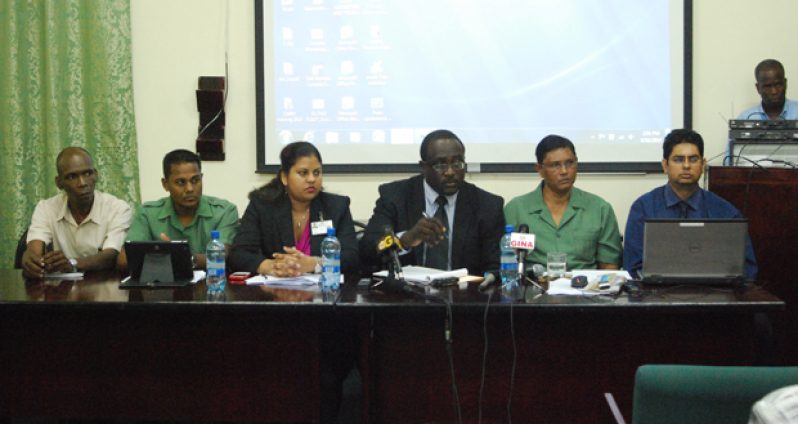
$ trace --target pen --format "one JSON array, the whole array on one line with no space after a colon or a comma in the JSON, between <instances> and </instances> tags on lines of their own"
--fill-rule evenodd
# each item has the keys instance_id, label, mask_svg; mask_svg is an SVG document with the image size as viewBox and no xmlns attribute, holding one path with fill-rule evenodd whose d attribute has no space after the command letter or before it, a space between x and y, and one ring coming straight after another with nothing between
<instances>
[{"instance_id":1,"label":"pen","mask_svg":"<svg viewBox=\"0 0 798 424\"><path fill-rule=\"evenodd\" d=\"M427 211L422 211L422 216L425 218L430 219L434 219L434 218L430 216L425 212ZM445 224L443 226L444 230L444 234L443 236L445 240L448 236L446 233L446 230L447 228Z\"/></svg>"}]
</instances>

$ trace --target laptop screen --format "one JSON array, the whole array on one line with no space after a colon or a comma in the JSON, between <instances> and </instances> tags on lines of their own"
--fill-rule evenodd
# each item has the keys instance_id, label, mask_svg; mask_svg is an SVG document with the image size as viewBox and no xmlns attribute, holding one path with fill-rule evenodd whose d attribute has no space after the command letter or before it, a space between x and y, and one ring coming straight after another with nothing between
<instances>
[{"instance_id":1,"label":"laptop screen","mask_svg":"<svg viewBox=\"0 0 798 424\"><path fill-rule=\"evenodd\" d=\"M642 272L644 281L652 283L660 282L665 283L688 282L715 284L725 282L740 282L744 280L745 250L748 223L746 219L700 220L676 220L653 219L645 221Z\"/></svg>"}]
</instances>

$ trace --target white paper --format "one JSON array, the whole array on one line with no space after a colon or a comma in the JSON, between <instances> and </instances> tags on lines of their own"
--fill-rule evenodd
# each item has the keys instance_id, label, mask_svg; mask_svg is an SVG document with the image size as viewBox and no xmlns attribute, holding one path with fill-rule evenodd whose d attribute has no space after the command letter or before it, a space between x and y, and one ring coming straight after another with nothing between
<instances>
[{"instance_id":1,"label":"white paper","mask_svg":"<svg viewBox=\"0 0 798 424\"><path fill-rule=\"evenodd\" d=\"M302 287L318 285L322 274L304 274L297 277L279 277L263 275L254 276L246 280L246 285L264 285L288 287ZM342 284L345 276L341 275L341 282Z\"/></svg>"},{"instance_id":2,"label":"white paper","mask_svg":"<svg viewBox=\"0 0 798 424\"><path fill-rule=\"evenodd\" d=\"M202 270L194 270L193 272L193 276L191 282L193 284L198 282L206 277L206 271Z\"/></svg>"},{"instance_id":3,"label":"white paper","mask_svg":"<svg viewBox=\"0 0 798 424\"><path fill-rule=\"evenodd\" d=\"M467 269L463 268L449 271L445 271L437 269L410 265L402 268L404 279L409 282L413 282L427 284L435 279L451 277L456 277L460 278L468 275ZM386 270L373 273L374 277L383 278L388 277L388 271Z\"/></svg>"},{"instance_id":4,"label":"white paper","mask_svg":"<svg viewBox=\"0 0 798 424\"><path fill-rule=\"evenodd\" d=\"M191 281L192 285L203 279L206 277L206 271L202 270L193 270L193 276ZM128 275L121 280L122 285L123 284L127 282L131 279L132 275Z\"/></svg>"},{"instance_id":5,"label":"white paper","mask_svg":"<svg viewBox=\"0 0 798 424\"><path fill-rule=\"evenodd\" d=\"M627 271L621 270L574 270L569 273L572 277L581 275L587 277L588 281L587 286L581 289L571 287L571 278L560 278L549 282L549 287L546 293L552 295L567 295L582 296L605 295L613 295L618 293L621 287L626 281L631 278ZM598 284L602 277L606 278L610 284L609 289L600 290Z\"/></svg>"},{"instance_id":6,"label":"white paper","mask_svg":"<svg viewBox=\"0 0 798 424\"><path fill-rule=\"evenodd\" d=\"M54 273L47 273L44 278L49 279L72 280L81 280L85 277L83 272L64 272L66 273L59 272Z\"/></svg>"}]
</instances>

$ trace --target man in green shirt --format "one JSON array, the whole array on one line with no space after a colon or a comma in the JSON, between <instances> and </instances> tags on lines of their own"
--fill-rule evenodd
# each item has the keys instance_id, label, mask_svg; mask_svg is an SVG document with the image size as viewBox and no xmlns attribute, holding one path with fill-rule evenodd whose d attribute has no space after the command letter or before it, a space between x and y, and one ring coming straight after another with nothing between
<instances>
[{"instance_id":1,"label":"man in green shirt","mask_svg":"<svg viewBox=\"0 0 798 424\"><path fill-rule=\"evenodd\" d=\"M622 249L617 220L611 205L600 197L574 187L577 171L577 159L573 142L561 136L549 135L540 141L536 149L536 170L543 180L534 191L517 197L510 201L504 209L506 222L517 227L522 224L528 224L530 233L535 234L535 249L527 255L527 261L546 265L548 252L562 252L567 254L567 269L619 269Z\"/></svg>"},{"instance_id":2,"label":"man in green shirt","mask_svg":"<svg viewBox=\"0 0 798 424\"><path fill-rule=\"evenodd\" d=\"M191 151L179 149L168 153L163 160L163 168L164 176L161 181L164 189L171 195L154 201L146 202L137 210L127 235L127 240L137 241L156 240L188 240L194 259L196 268L205 268L206 262L205 251L212 230L219 230L221 239L228 252L237 231L239 218L236 206L225 200L202 194L202 182L201 163L199 157ZM127 269L127 263L124 248L118 257L117 265L121 269Z\"/></svg>"}]
</instances>

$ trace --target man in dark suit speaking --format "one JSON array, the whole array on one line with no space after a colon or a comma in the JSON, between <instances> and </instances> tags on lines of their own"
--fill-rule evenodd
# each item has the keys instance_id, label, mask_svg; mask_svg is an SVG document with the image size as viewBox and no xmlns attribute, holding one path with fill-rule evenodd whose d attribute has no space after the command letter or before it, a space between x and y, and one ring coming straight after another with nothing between
<instances>
[{"instance_id":1,"label":"man in dark suit speaking","mask_svg":"<svg viewBox=\"0 0 798 424\"><path fill-rule=\"evenodd\" d=\"M466 169L464 145L455 134L447 130L436 130L424 137L420 149L422 174L408 179L384 184L379 187L379 197L360 244L360 253L363 263L381 267L382 263L378 250L378 243L386 235L386 231L394 231L399 238L404 250L399 253L402 265L420 265L441 269L467 268L471 275L480 275L487 270L499 268L499 242L504 232L503 199L464 181Z\"/></svg>"}]
</instances>

